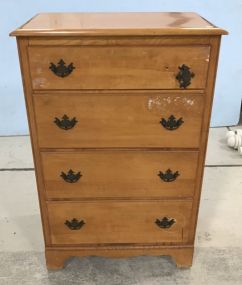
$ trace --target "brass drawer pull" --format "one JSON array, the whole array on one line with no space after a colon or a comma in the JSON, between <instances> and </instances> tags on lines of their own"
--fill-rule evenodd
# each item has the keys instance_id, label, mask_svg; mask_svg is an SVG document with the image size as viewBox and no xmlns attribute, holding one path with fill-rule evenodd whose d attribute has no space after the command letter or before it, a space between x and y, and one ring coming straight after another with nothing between
<instances>
[{"instance_id":1,"label":"brass drawer pull","mask_svg":"<svg viewBox=\"0 0 242 285\"><path fill-rule=\"evenodd\" d=\"M173 173L171 170L172 169L167 169L165 173L164 173L161 171L159 171L158 177L159 175L160 179L166 182L171 182L175 181L178 176L180 175L178 171L177 171Z\"/></svg>"},{"instance_id":2,"label":"brass drawer pull","mask_svg":"<svg viewBox=\"0 0 242 285\"><path fill-rule=\"evenodd\" d=\"M56 117L54 121L55 124L60 128L64 130L68 130L73 128L76 124L78 122L74 116L72 119L69 119L69 118L65 113L62 118L63 119L60 119Z\"/></svg>"},{"instance_id":3,"label":"brass drawer pull","mask_svg":"<svg viewBox=\"0 0 242 285\"><path fill-rule=\"evenodd\" d=\"M80 172L80 171L75 173L72 169L70 169L67 174L63 172L62 171L60 176L64 179L63 180L69 183L74 183L78 181L82 176Z\"/></svg>"},{"instance_id":4,"label":"brass drawer pull","mask_svg":"<svg viewBox=\"0 0 242 285\"><path fill-rule=\"evenodd\" d=\"M184 122L182 117L177 120L174 115L171 115L168 119L167 121L165 118L162 118L160 122L160 123L165 129L170 130L175 130L179 128Z\"/></svg>"},{"instance_id":5,"label":"brass drawer pull","mask_svg":"<svg viewBox=\"0 0 242 285\"><path fill-rule=\"evenodd\" d=\"M71 63L68 65L66 65L63 59L60 59L60 60L57 65L51 62L50 65L49 69L57 76L62 78L67 76L70 75L75 68L73 65L73 63Z\"/></svg>"},{"instance_id":6,"label":"brass drawer pull","mask_svg":"<svg viewBox=\"0 0 242 285\"><path fill-rule=\"evenodd\" d=\"M175 219L166 217L161 218L163 219L156 219L156 221L155 222L158 227L163 228L169 228L176 222Z\"/></svg>"},{"instance_id":7,"label":"brass drawer pull","mask_svg":"<svg viewBox=\"0 0 242 285\"><path fill-rule=\"evenodd\" d=\"M184 88L184 89L191 84L191 79L196 75L192 72L191 72L189 67L184 64L183 65L178 67L179 69L179 71L177 75L176 74L176 79L178 80L180 84L180 88Z\"/></svg>"},{"instance_id":8,"label":"brass drawer pull","mask_svg":"<svg viewBox=\"0 0 242 285\"><path fill-rule=\"evenodd\" d=\"M81 220L79 221L75 218L74 217L71 221L67 220L66 219L65 225L71 230L78 230L82 228L85 223L84 220Z\"/></svg>"}]
</instances>

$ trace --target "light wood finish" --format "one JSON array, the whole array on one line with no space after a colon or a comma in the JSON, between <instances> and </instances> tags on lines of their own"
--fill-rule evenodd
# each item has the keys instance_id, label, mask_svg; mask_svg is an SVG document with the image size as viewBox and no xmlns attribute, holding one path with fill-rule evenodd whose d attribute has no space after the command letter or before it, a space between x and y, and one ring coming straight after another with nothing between
<instances>
[{"instance_id":1,"label":"light wood finish","mask_svg":"<svg viewBox=\"0 0 242 285\"><path fill-rule=\"evenodd\" d=\"M173 259L176 264L177 268L188 268L192 266L193 254L194 250L193 246L189 246L185 245L181 246L143 245L138 246L136 245L115 245L101 246L95 246L69 247L61 247L47 247L45 251L46 263L47 267L51 270L55 270L62 269L65 265L69 258L77 256L99 256L119 258L126 258L136 256L145 256L149 255L160 256L169 256Z\"/></svg>"},{"instance_id":2,"label":"light wood finish","mask_svg":"<svg viewBox=\"0 0 242 285\"><path fill-rule=\"evenodd\" d=\"M76 14L40 14L12 33L17 36L20 60L35 166L46 253L46 262L49 269L62 268L68 257L94 255L113 257L125 257L137 255L170 255L179 267L189 267L192 263L193 252L210 118L221 35L227 33L193 13L123 13L113 14L80 13ZM73 62L76 68L68 77L60 79L54 76L49 69L50 62L58 61L61 57L68 63ZM176 79L176 68L182 64L187 64L195 74L188 88L181 90ZM163 116L166 120L171 114L178 118L182 117L184 122L177 130L169 131L164 129L159 122ZM60 118L65 114L71 118L75 116L78 121L73 129L66 131L59 128L53 122L56 117ZM77 183L68 184L59 177L61 171L68 171L68 168L81 171L83 176ZM157 175L157 171L165 171L167 167L181 173L174 182L163 182ZM154 221L166 216L176 218L176 223L167 229L158 228ZM86 224L79 230L70 230L64 222L73 218L84 219Z\"/></svg>"},{"instance_id":3,"label":"light wood finish","mask_svg":"<svg viewBox=\"0 0 242 285\"><path fill-rule=\"evenodd\" d=\"M197 184L194 198L193 209L191 219L192 223L190 229L190 242L194 244L195 240L196 229L199 209L201 192L203 179L205 161L206 153L208 138L210 121L212 108L213 99L216 77L217 69L219 54L221 37L212 37L211 40L211 60L209 69L208 74L208 80L206 88L205 107L204 113L202 130L200 142L200 154L198 163L197 180Z\"/></svg>"},{"instance_id":4,"label":"light wood finish","mask_svg":"<svg viewBox=\"0 0 242 285\"><path fill-rule=\"evenodd\" d=\"M74 47L75 46L81 47L82 46L90 46L88 47L97 46L111 46L115 47L130 46L161 46L197 46L206 45L210 46L210 41L211 37L209 36L197 37L199 36L183 36L176 35L172 36L151 36L147 37L141 36L123 37L117 36L108 36L110 37L103 36L95 37L91 36L79 37L72 36L68 37L59 36L51 37L46 36L38 37L29 37L29 46L32 47L33 46L38 47L42 46L49 47L70 46Z\"/></svg>"},{"instance_id":5,"label":"light wood finish","mask_svg":"<svg viewBox=\"0 0 242 285\"><path fill-rule=\"evenodd\" d=\"M181 95L177 94L161 95L151 95L118 95L114 96L110 95L82 95L82 96L66 94L61 96L52 94L38 96L34 96L39 145L43 148L50 148L111 147L182 147L193 148L199 146L203 111L203 103L204 97L196 94L192 95ZM54 123L55 117L62 118L65 113L71 119L75 116L78 122L72 129L66 131L61 129ZM171 131L164 128L160 123L162 118L168 119L172 114L178 119L182 117L184 122L178 129Z\"/></svg>"},{"instance_id":6,"label":"light wood finish","mask_svg":"<svg viewBox=\"0 0 242 285\"><path fill-rule=\"evenodd\" d=\"M143 35L195 35L205 35L228 34L225 30L219 28L212 24L195 13L187 12L188 13L172 12L142 13L137 13L45 13L39 14L18 29L11 33L12 36L61 36L59 35L66 36L105 35Z\"/></svg>"},{"instance_id":7,"label":"light wood finish","mask_svg":"<svg viewBox=\"0 0 242 285\"><path fill-rule=\"evenodd\" d=\"M48 203L48 210L51 233L51 240L53 245L97 244L142 243L156 243L172 242L174 243L187 242L188 238L188 231L192 205L192 201L119 201L77 202L52 202ZM70 230L65 224L66 220L70 221L74 218L78 220L84 220L85 224L80 230ZM165 229L158 227L155 223L157 219L162 219L165 217L175 219L176 222L169 228Z\"/></svg>"},{"instance_id":8,"label":"light wood finish","mask_svg":"<svg viewBox=\"0 0 242 285\"><path fill-rule=\"evenodd\" d=\"M115 151L111 150L103 151L91 151L86 150L79 152L42 152L42 159L43 171L46 194L47 198L52 199L98 198L120 198L124 197L131 198L146 198L181 197L192 197L194 193L195 181L197 166L198 152L187 152L143 151ZM71 168L76 173L80 171L82 176L76 183L68 183L60 176L63 171L66 175ZM164 182L158 175L161 170L164 174L170 168L174 173L178 171L179 175L174 182Z\"/></svg>"},{"instance_id":9,"label":"light wood finish","mask_svg":"<svg viewBox=\"0 0 242 285\"><path fill-rule=\"evenodd\" d=\"M179 71L179 66L185 63L195 75L187 89L201 89L205 87L207 76L207 71L210 54L210 50L209 46L157 46L141 46L115 47L100 46L97 53L96 47L89 47L85 46L75 47L29 47L29 54L30 66L33 89L180 89L180 85L176 77ZM50 63L57 64L62 58L68 66L71 62L75 68L69 76L63 78L56 76L50 69Z\"/></svg>"},{"instance_id":10,"label":"light wood finish","mask_svg":"<svg viewBox=\"0 0 242 285\"><path fill-rule=\"evenodd\" d=\"M45 201L46 198L44 192L44 182L42 176L42 170L40 160L40 155L37 134L35 115L35 113L33 105L33 101L31 85L29 69L27 51L28 41L26 38L17 39L19 57L22 76L26 107L29 127L32 149L33 157L36 174L36 178L40 209L41 219L43 230L45 245L48 246L50 245L49 227L47 209Z\"/></svg>"}]
</instances>

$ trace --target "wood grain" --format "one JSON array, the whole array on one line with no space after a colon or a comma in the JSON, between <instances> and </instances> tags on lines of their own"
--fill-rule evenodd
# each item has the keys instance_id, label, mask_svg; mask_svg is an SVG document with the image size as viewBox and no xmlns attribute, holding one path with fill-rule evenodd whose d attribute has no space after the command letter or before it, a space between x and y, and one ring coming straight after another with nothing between
<instances>
[{"instance_id":1,"label":"wood grain","mask_svg":"<svg viewBox=\"0 0 242 285\"><path fill-rule=\"evenodd\" d=\"M214 37L210 39L211 43L211 60L209 68L208 77L208 84L206 89L205 104L205 108L204 113L202 130L200 142L200 154L198 162L197 181L192 213L191 220L190 235L190 242L194 243L195 241L196 229L198 217L200 201L202 186L204 170L206 153L208 138L210 122L214 92L216 77L219 53L220 47L221 37Z\"/></svg>"},{"instance_id":2,"label":"wood grain","mask_svg":"<svg viewBox=\"0 0 242 285\"><path fill-rule=\"evenodd\" d=\"M82 36L78 37L72 36L67 37L63 36L57 36L53 37L43 36L29 37L29 46L52 46L50 47L69 46L116 46L116 47L123 46L181 46L189 46L196 45L194 46L205 45L210 45L210 36L204 36L202 37L194 35L195 36L181 36L177 35L169 36L155 36L148 36L150 37L138 36L127 37L113 36L98 36L100 37L92 36Z\"/></svg>"},{"instance_id":3,"label":"wood grain","mask_svg":"<svg viewBox=\"0 0 242 285\"><path fill-rule=\"evenodd\" d=\"M18 29L11 33L12 36L57 36L63 35L67 37L72 36L94 35L98 36L103 35L125 35L129 36L138 35L190 35L203 35L226 34L228 33L224 30L215 26L197 14L189 12L169 12L145 13L130 12L128 13L42 13L37 15Z\"/></svg>"},{"instance_id":4,"label":"wood grain","mask_svg":"<svg viewBox=\"0 0 242 285\"><path fill-rule=\"evenodd\" d=\"M38 191L45 242L47 268L53 269L62 268L66 259L72 256L93 255L115 257L125 257L139 255L170 255L179 267L191 267L206 149L221 35L228 32L218 28L194 13L144 13L92 14L40 14L12 33L17 36L20 60L36 173ZM195 74L188 89L182 91L175 77L181 64L187 64ZM75 69L67 78L58 78L49 68L50 62L57 63L62 58L68 63L73 62ZM60 118L65 114L78 121L73 129L66 131L58 128L54 122L55 117ZM68 184L60 179L60 171L79 170L83 176L76 184ZM168 119L171 114L185 121L177 130L168 131L160 123L161 118ZM169 169L181 172L176 181L166 184L157 176L157 172ZM161 219L166 216L175 219L176 223L168 229L161 229L155 223L155 219ZM65 224L65 220L83 219L86 224L79 230L70 230Z\"/></svg>"},{"instance_id":5,"label":"wood grain","mask_svg":"<svg viewBox=\"0 0 242 285\"><path fill-rule=\"evenodd\" d=\"M148 96L118 95L114 96L108 95L72 95L68 94L60 96L51 94L48 95L34 96L34 100L37 124L39 145L43 148L68 148L97 147L170 147L198 147L200 143L200 136L203 111L203 96L195 95L176 95L176 94ZM71 129L66 131L61 129L54 124L55 117L62 118L65 113L70 118L76 117L78 123ZM178 119L182 117L185 122L176 130L171 131L164 128L160 123L162 118L167 120L172 114Z\"/></svg>"},{"instance_id":6,"label":"wood grain","mask_svg":"<svg viewBox=\"0 0 242 285\"><path fill-rule=\"evenodd\" d=\"M110 198L134 198L138 199L142 198L187 197L193 197L194 191L198 154L198 152L186 152L144 151L126 151L122 150L118 151L113 150L107 151L89 151L85 150L74 153L60 152L55 153L49 152L41 152L46 195L48 199L65 199L86 198L93 199L109 197ZM67 173L71 169L76 172L80 171L82 176L76 183L68 183L60 176L62 172ZM170 169L174 172L179 171L179 175L174 182L164 182L158 175L160 171L165 172Z\"/></svg>"},{"instance_id":7,"label":"wood grain","mask_svg":"<svg viewBox=\"0 0 242 285\"><path fill-rule=\"evenodd\" d=\"M33 157L35 169L36 179L40 209L41 219L45 244L47 247L50 243L49 226L48 219L48 215L46 207L45 199L44 182L42 177L42 173L40 159L40 155L38 141L37 133L36 122L33 104L32 90L31 87L30 77L27 52L28 43L28 39L24 38L18 38L17 42L19 55L21 72L22 76L26 108L29 127Z\"/></svg>"},{"instance_id":8,"label":"wood grain","mask_svg":"<svg viewBox=\"0 0 242 285\"><path fill-rule=\"evenodd\" d=\"M51 240L53 245L97 244L114 243L152 243L154 244L168 242L168 243L175 242L187 242L188 236L189 223L192 205L192 201L124 201L74 202L48 202L48 208L51 230ZM159 228L155 223L156 219L161 219L165 217L174 218L177 222L167 229ZM75 218L79 220L84 220L85 224L80 230L70 230L65 224L66 220L71 220Z\"/></svg>"},{"instance_id":9,"label":"wood grain","mask_svg":"<svg viewBox=\"0 0 242 285\"><path fill-rule=\"evenodd\" d=\"M126 47L120 46L110 47L104 46L97 47L84 46L76 47L34 47L36 46L29 47L29 58L33 89L119 89L180 89L180 85L176 77L179 71L178 67L184 64L190 67L195 76L188 87L192 89L205 89L210 50L209 46L158 46L132 46ZM56 76L49 68L51 63L57 64L62 58L68 66L72 62L75 68L69 76L63 78Z\"/></svg>"},{"instance_id":10,"label":"wood grain","mask_svg":"<svg viewBox=\"0 0 242 285\"><path fill-rule=\"evenodd\" d=\"M147 245L136 246L138 245L126 245L118 246L114 245L104 246L94 246L71 247L61 247L61 251L59 247L47 247L45 251L46 263L48 269L51 270L62 269L68 261L69 258L77 256L100 256L116 258L125 258L135 256L145 256L149 255L158 256L171 256L173 260L178 268L188 268L192 266L193 254L194 248L190 245L176 246L154 245L151 246L146 244ZM164 263L167 262L164 258Z\"/></svg>"}]
</instances>

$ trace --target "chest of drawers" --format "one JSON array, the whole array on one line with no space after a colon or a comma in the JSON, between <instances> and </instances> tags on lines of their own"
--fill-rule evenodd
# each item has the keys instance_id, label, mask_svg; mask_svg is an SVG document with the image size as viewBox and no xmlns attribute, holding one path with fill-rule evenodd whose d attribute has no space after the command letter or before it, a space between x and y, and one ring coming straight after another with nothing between
<instances>
[{"instance_id":1,"label":"chest of drawers","mask_svg":"<svg viewBox=\"0 0 242 285\"><path fill-rule=\"evenodd\" d=\"M189 267L192 263L194 242L209 124L221 34L227 33L193 13L88 13L58 14L40 14L12 33L17 39L35 166L45 245L47 268L61 268L69 257L91 255L121 257L139 255L171 255L178 266Z\"/></svg>"}]
</instances>

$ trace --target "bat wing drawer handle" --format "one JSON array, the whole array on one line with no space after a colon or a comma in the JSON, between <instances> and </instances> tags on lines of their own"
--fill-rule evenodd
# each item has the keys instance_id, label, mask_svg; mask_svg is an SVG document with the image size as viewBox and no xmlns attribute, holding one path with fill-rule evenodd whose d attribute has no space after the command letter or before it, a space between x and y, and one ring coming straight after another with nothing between
<instances>
[{"instance_id":1,"label":"bat wing drawer handle","mask_svg":"<svg viewBox=\"0 0 242 285\"><path fill-rule=\"evenodd\" d=\"M171 182L175 181L178 176L180 175L178 171L174 172L173 173L171 169L167 169L166 172L164 172L160 171L158 174L158 175L162 181L163 180L165 182Z\"/></svg>"},{"instance_id":2,"label":"bat wing drawer handle","mask_svg":"<svg viewBox=\"0 0 242 285\"><path fill-rule=\"evenodd\" d=\"M191 79L196 75L192 72L191 72L189 67L184 64L183 65L178 67L179 69L179 71L177 75L176 74L176 79L179 81L180 87L181 88L185 89L187 87L191 84Z\"/></svg>"},{"instance_id":3,"label":"bat wing drawer handle","mask_svg":"<svg viewBox=\"0 0 242 285\"><path fill-rule=\"evenodd\" d=\"M80 171L75 173L71 168L67 173L63 172L62 171L60 176L64 179L63 180L69 183L74 183L78 181L82 176L81 172Z\"/></svg>"},{"instance_id":4,"label":"bat wing drawer handle","mask_svg":"<svg viewBox=\"0 0 242 285\"><path fill-rule=\"evenodd\" d=\"M65 113L62 118L63 119L60 119L56 117L54 121L55 124L60 128L64 130L69 130L73 128L76 124L78 122L74 116L71 120Z\"/></svg>"},{"instance_id":5,"label":"bat wing drawer handle","mask_svg":"<svg viewBox=\"0 0 242 285\"><path fill-rule=\"evenodd\" d=\"M84 220L80 220L79 222L76 218L73 218L71 221L67 220L66 219L65 225L71 230L77 230L81 229L84 225L85 224Z\"/></svg>"},{"instance_id":6,"label":"bat wing drawer handle","mask_svg":"<svg viewBox=\"0 0 242 285\"><path fill-rule=\"evenodd\" d=\"M164 229L169 228L174 224L176 223L175 219L173 218L164 217L161 219L156 219L155 224L159 227Z\"/></svg>"},{"instance_id":7,"label":"bat wing drawer handle","mask_svg":"<svg viewBox=\"0 0 242 285\"><path fill-rule=\"evenodd\" d=\"M163 118L161 119L160 124L166 129L171 131L174 130L178 129L184 122L182 117L177 120L174 115L171 115L168 119L167 121L165 118Z\"/></svg>"},{"instance_id":8,"label":"bat wing drawer handle","mask_svg":"<svg viewBox=\"0 0 242 285\"><path fill-rule=\"evenodd\" d=\"M68 65L66 65L63 59L59 59L61 60L57 63L57 65L51 62L49 68L55 75L62 78L67 76L70 75L75 68L73 65L73 63L71 63Z\"/></svg>"}]
</instances>

